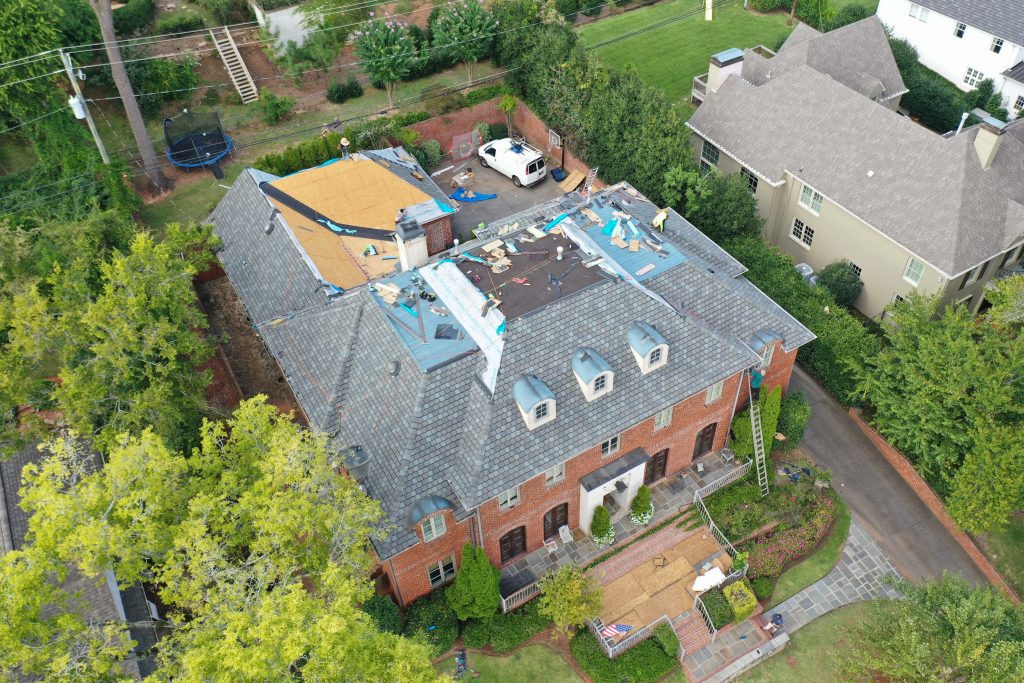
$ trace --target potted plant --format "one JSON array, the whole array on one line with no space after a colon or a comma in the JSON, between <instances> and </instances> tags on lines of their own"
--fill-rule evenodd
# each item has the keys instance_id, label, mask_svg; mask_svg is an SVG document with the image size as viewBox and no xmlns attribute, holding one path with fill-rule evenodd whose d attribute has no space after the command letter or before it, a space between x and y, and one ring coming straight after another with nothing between
<instances>
[{"instance_id":1,"label":"potted plant","mask_svg":"<svg viewBox=\"0 0 1024 683\"><path fill-rule=\"evenodd\" d=\"M594 541L600 548L614 543L614 530L611 525L611 521L610 514L605 506L600 505L595 509L591 525L591 533Z\"/></svg>"},{"instance_id":2,"label":"potted plant","mask_svg":"<svg viewBox=\"0 0 1024 683\"><path fill-rule=\"evenodd\" d=\"M742 573L747 569L749 562L748 560L749 554L748 552L738 552L733 560L731 570Z\"/></svg>"},{"instance_id":3,"label":"potted plant","mask_svg":"<svg viewBox=\"0 0 1024 683\"><path fill-rule=\"evenodd\" d=\"M638 490L632 502L629 517L632 522L638 526L645 526L650 523L653 516L654 508L649 487L642 485Z\"/></svg>"}]
</instances>

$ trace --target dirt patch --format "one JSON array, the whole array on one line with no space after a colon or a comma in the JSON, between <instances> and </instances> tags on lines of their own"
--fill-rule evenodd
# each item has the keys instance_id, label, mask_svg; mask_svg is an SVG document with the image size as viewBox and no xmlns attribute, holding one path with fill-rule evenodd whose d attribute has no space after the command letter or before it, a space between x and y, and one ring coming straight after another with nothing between
<instances>
[{"instance_id":1,"label":"dirt patch","mask_svg":"<svg viewBox=\"0 0 1024 683\"><path fill-rule=\"evenodd\" d=\"M219 340L244 398L262 394L268 397L269 402L284 412L294 412L301 417L297 402L275 361L255 332L242 304L227 277L223 277L196 285L201 304L207 313L210 334Z\"/></svg>"}]
</instances>

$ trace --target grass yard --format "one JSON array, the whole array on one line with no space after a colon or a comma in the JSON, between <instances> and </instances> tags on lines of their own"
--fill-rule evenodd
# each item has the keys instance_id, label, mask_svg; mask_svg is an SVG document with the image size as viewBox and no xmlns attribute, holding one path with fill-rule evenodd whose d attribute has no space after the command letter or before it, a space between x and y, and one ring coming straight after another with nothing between
<instances>
[{"instance_id":1,"label":"grass yard","mask_svg":"<svg viewBox=\"0 0 1024 683\"><path fill-rule=\"evenodd\" d=\"M202 169L193 170L192 174L199 177L179 182L168 198L142 207L139 214L143 222L157 235L162 235L166 224L174 222L180 223L199 222L206 218L247 164L239 163L224 166L225 177L220 180L215 179L210 172Z\"/></svg>"},{"instance_id":2,"label":"grass yard","mask_svg":"<svg viewBox=\"0 0 1024 683\"><path fill-rule=\"evenodd\" d=\"M851 517L848 507L839 498L836 513L836 517L831 534L814 554L780 576L777 582L769 604L769 609L826 576L837 563L849 532Z\"/></svg>"},{"instance_id":3,"label":"grass yard","mask_svg":"<svg viewBox=\"0 0 1024 683\"><path fill-rule=\"evenodd\" d=\"M1007 528L1001 531L990 533L983 536L984 545L990 558L1014 590L1020 593L1024 593L1024 513L1016 513Z\"/></svg>"},{"instance_id":4,"label":"grass yard","mask_svg":"<svg viewBox=\"0 0 1024 683\"><path fill-rule=\"evenodd\" d=\"M822 683L841 680L836 670L836 653L849 644L845 641L844 629L862 622L867 616L871 604L860 602L836 610L816 619L791 635L792 641L783 651L760 664L739 678L744 683L791 683L795 681L814 681Z\"/></svg>"},{"instance_id":5,"label":"grass yard","mask_svg":"<svg viewBox=\"0 0 1024 683\"><path fill-rule=\"evenodd\" d=\"M480 673L479 679L472 679L471 673L463 678L485 682L517 682L571 683L580 682L580 678L566 662L554 650L542 645L533 645L524 648L509 656L499 657L467 652L468 670ZM435 665L435 669L441 674L453 674L455 667L454 656L445 659Z\"/></svg>"},{"instance_id":6,"label":"grass yard","mask_svg":"<svg viewBox=\"0 0 1024 683\"><path fill-rule=\"evenodd\" d=\"M707 72L710 55L731 47L744 48L763 44L770 48L791 31L784 14L758 15L745 11L739 3L717 9L714 21L705 22L702 10L684 19L596 49L595 53L608 64L619 67L633 65L644 80L663 89L672 102L688 103L693 77ZM676 0L608 18L581 28L579 32L585 45L592 45L621 34L629 33L669 18L698 10L704 5L693 0Z\"/></svg>"}]
</instances>

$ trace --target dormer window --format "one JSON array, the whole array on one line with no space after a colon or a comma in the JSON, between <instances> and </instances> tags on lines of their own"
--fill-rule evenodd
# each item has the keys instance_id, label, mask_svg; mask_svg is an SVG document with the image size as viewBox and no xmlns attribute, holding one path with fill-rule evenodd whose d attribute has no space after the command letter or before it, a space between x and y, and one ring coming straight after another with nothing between
<instances>
[{"instance_id":1,"label":"dormer window","mask_svg":"<svg viewBox=\"0 0 1024 683\"><path fill-rule=\"evenodd\" d=\"M665 365L668 359L668 346L667 341L653 326L641 321L636 321L631 326L627 335L628 342L641 371L645 375Z\"/></svg>"},{"instance_id":2,"label":"dormer window","mask_svg":"<svg viewBox=\"0 0 1024 683\"><path fill-rule=\"evenodd\" d=\"M512 393L517 406L526 425L527 429L532 430L554 420L556 416L556 403L555 396L548 386L535 376L531 375L524 375L517 380L513 386Z\"/></svg>"},{"instance_id":3,"label":"dormer window","mask_svg":"<svg viewBox=\"0 0 1024 683\"><path fill-rule=\"evenodd\" d=\"M593 349L584 347L577 350L573 355L571 362L571 367L579 385L587 401L592 401L609 393L613 390L614 380L614 373L609 364Z\"/></svg>"}]
</instances>

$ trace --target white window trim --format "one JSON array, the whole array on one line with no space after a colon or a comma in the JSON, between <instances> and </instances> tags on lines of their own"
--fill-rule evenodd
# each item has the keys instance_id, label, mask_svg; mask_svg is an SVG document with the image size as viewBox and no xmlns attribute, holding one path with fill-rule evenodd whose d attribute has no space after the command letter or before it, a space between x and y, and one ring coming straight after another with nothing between
<instances>
[{"instance_id":1,"label":"white window trim","mask_svg":"<svg viewBox=\"0 0 1024 683\"><path fill-rule=\"evenodd\" d=\"M920 283L925 271L925 263L913 257L910 257L905 267L903 275L903 280L914 286L916 288ZM915 262L921 265L921 274L916 281L909 277L911 266Z\"/></svg>"},{"instance_id":2,"label":"white window trim","mask_svg":"<svg viewBox=\"0 0 1024 683\"><path fill-rule=\"evenodd\" d=\"M670 406L667 408L662 410L655 414L654 419L654 431L659 431L668 427L671 425L674 406Z\"/></svg>"},{"instance_id":3,"label":"white window trim","mask_svg":"<svg viewBox=\"0 0 1024 683\"><path fill-rule=\"evenodd\" d=\"M527 429L531 431L552 421L557 417L557 404L555 400L548 399L540 402L530 407L528 411L519 408L522 417L526 425ZM547 409L547 415L543 418L538 419L536 415L537 408L542 405L546 405Z\"/></svg>"},{"instance_id":4,"label":"white window trim","mask_svg":"<svg viewBox=\"0 0 1024 683\"><path fill-rule=\"evenodd\" d=\"M984 72L968 66L963 81L964 84L972 88L977 87L978 84L985 79ZM977 76L972 78L972 71Z\"/></svg>"},{"instance_id":5,"label":"white window trim","mask_svg":"<svg viewBox=\"0 0 1024 683\"><path fill-rule=\"evenodd\" d=\"M498 501L499 510L504 511L510 510L518 506L522 501L520 487L518 485L499 494Z\"/></svg>"},{"instance_id":6,"label":"white window trim","mask_svg":"<svg viewBox=\"0 0 1024 683\"><path fill-rule=\"evenodd\" d=\"M621 433L610 437L601 443L601 457L607 457L619 452L621 445ZM608 445L608 450L606 451L605 446Z\"/></svg>"},{"instance_id":7,"label":"white window trim","mask_svg":"<svg viewBox=\"0 0 1024 683\"><path fill-rule=\"evenodd\" d=\"M1014 111L1019 111L1024 108L1024 95L1019 95L1015 100L1013 107Z\"/></svg>"},{"instance_id":8,"label":"white window trim","mask_svg":"<svg viewBox=\"0 0 1024 683\"><path fill-rule=\"evenodd\" d=\"M709 405L721 399L724 386L724 380L721 380L707 389L705 396L705 405Z\"/></svg>"},{"instance_id":9,"label":"white window trim","mask_svg":"<svg viewBox=\"0 0 1024 683\"><path fill-rule=\"evenodd\" d=\"M720 159L721 151L717 146L705 139L702 144L701 151L701 160L707 162L709 166L717 168ZM716 160L712 161L709 157L705 156L706 151L710 147L716 150Z\"/></svg>"},{"instance_id":10,"label":"white window trim","mask_svg":"<svg viewBox=\"0 0 1024 683\"><path fill-rule=\"evenodd\" d=\"M1000 54L1004 46L1005 48L1005 42L1003 39L994 36L992 41L990 45L990 50L995 54ZM998 46L998 50L996 49Z\"/></svg>"},{"instance_id":11,"label":"white window trim","mask_svg":"<svg viewBox=\"0 0 1024 683\"><path fill-rule=\"evenodd\" d=\"M762 354L762 364L765 369L769 368L772 362L775 349L776 345L774 341L766 346Z\"/></svg>"},{"instance_id":12,"label":"white window trim","mask_svg":"<svg viewBox=\"0 0 1024 683\"><path fill-rule=\"evenodd\" d=\"M449 556L427 566L428 582L434 588L441 586L453 579L457 573L457 565L454 554ZM434 582L431 579L431 570L437 567L441 576L440 581ZM452 569L450 574L446 573L444 568L445 564L451 564Z\"/></svg>"},{"instance_id":13,"label":"white window trim","mask_svg":"<svg viewBox=\"0 0 1024 683\"><path fill-rule=\"evenodd\" d=\"M798 217L794 217L789 234L790 239L795 242L804 249L808 251L811 249L811 246L803 241L804 230L809 226ZM800 221L803 227L801 229L801 237L794 236L794 229L796 226L796 221ZM813 243L813 236L812 241Z\"/></svg>"},{"instance_id":14,"label":"white window trim","mask_svg":"<svg viewBox=\"0 0 1024 683\"><path fill-rule=\"evenodd\" d=\"M633 354L637 361L643 375L645 375L667 364L669 355L669 348L667 344L660 344L648 350L643 357L633 349ZM655 349L660 349L661 353L660 360L655 363L650 363L650 358Z\"/></svg>"},{"instance_id":15,"label":"white window trim","mask_svg":"<svg viewBox=\"0 0 1024 683\"><path fill-rule=\"evenodd\" d=\"M979 280L981 271L981 266L976 266L969 271L969 275L963 287L967 287L973 284Z\"/></svg>"},{"instance_id":16,"label":"white window trim","mask_svg":"<svg viewBox=\"0 0 1024 683\"><path fill-rule=\"evenodd\" d=\"M545 471L545 485L549 487L555 486L565 480L566 474L566 469L564 461Z\"/></svg>"},{"instance_id":17,"label":"white window trim","mask_svg":"<svg viewBox=\"0 0 1024 683\"><path fill-rule=\"evenodd\" d=\"M428 517L420 522L421 531L425 542L430 542L446 534L446 522L443 513L438 513ZM427 531L428 527L430 530L430 536ZM440 530L436 529L440 525Z\"/></svg>"},{"instance_id":18,"label":"white window trim","mask_svg":"<svg viewBox=\"0 0 1024 683\"><path fill-rule=\"evenodd\" d=\"M966 34L967 26L964 22L956 22L954 30L954 37L960 39L964 38ZM961 26L963 29L961 34Z\"/></svg>"},{"instance_id":19,"label":"white window trim","mask_svg":"<svg viewBox=\"0 0 1024 683\"><path fill-rule=\"evenodd\" d=\"M816 217L820 217L820 211L824 204L825 196L806 183L804 183L801 188L800 193L798 196L798 204ZM803 193L805 188L811 191L811 197L809 205L803 202ZM815 195L821 198L820 204L817 210L813 208L814 200Z\"/></svg>"}]
</instances>

